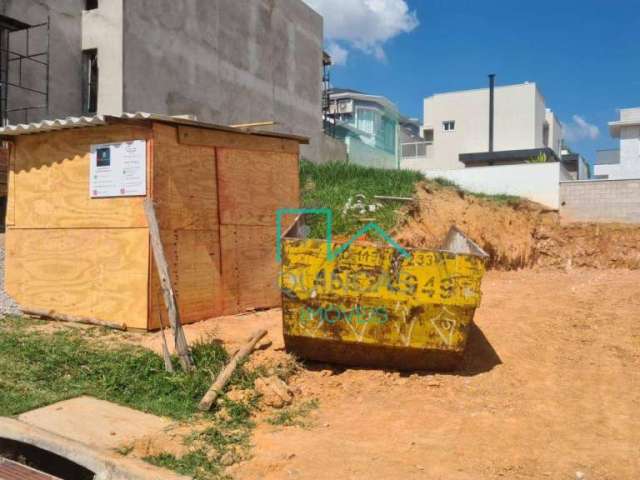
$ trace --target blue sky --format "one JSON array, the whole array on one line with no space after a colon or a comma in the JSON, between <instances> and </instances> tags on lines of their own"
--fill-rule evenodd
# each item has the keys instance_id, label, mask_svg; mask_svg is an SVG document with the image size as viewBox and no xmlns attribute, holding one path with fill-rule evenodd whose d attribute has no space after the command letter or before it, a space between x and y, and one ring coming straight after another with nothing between
<instances>
[{"instance_id":1,"label":"blue sky","mask_svg":"<svg viewBox=\"0 0 640 480\"><path fill-rule=\"evenodd\" d=\"M339 45L338 51L349 53L344 64L332 67L333 86L348 87L386 96L398 105L404 115L421 118L422 98L438 92L483 87L487 84L487 73L497 73L497 85L531 81L536 82L551 109L558 115L561 121L573 128L575 139L568 144L590 160L594 159L596 149L617 147L617 141L609 137L607 122L617 118L616 108L640 106L640 0L538 0L534 1L500 0L306 0L318 9L334 7L343 8L339 18L325 12L325 34L328 44ZM358 3L367 8L377 3L379 23L374 16L359 19ZM582 127L574 122L574 114L589 123ZM597 138L593 128L588 129L588 124L599 127Z\"/></svg>"}]
</instances>

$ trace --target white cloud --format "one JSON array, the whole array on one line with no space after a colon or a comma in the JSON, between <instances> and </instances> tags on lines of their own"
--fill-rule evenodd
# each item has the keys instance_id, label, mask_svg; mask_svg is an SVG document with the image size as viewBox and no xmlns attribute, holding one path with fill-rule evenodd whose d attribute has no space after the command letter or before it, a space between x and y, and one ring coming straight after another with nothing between
<instances>
[{"instance_id":1,"label":"white cloud","mask_svg":"<svg viewBox=\"0 0 640 480\"><path fill-rule=\"evenodd\" d=\"M305 0L307 4L320 13L324 18L325 35L329 48L337 53L336 63L346 62L348 52L345 47L354 48L374 56L380 60L385 60L384 44L392 38L400 34L412 32L419 24L416 13L409 10L406 0Z\"/></svg>"},{"instance_id":2,"label":"white cloud","mask_svg":"<svg viewBox=\"0 0 640 480\"><path fill-rule=\"evenodd\" d=\"M342 47L338 43L330 42L327 47L327 51L331 57L332 61L334 65L345 65L347 61L349 51Z\"/></svg>"},{"instance_id":3,"label":"white cloud","mask_svg":"<svg viewBox=\"0 0 640 480\"><path fill-rule=\"evenodd\" d=\"M572 122L564 125L564 136L567 141L577 141L585 139L595 140L599 136L600 132L597 126L586 121L582 116L576 114L572 116Z\"/></svg>"}]
</instances>

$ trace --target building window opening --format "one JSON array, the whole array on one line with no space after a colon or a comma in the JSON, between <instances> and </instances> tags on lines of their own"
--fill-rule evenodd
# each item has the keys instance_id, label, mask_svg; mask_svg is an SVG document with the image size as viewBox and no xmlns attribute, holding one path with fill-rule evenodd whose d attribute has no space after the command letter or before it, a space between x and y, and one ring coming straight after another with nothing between
<instances>
[{"instance_id":1,"label":"building window opening","mask_svg":"<svg viewBox=\"0 0 640 480\"><path fill-rule=\"evenodd\" d=\"M97 113L98 93L98 62L97 49L92 49L83 51L83 106L82 110L85 115L93 114Z\"/></svg>"},{"instance_id":2,"label":"building window opening","mask_svg":"<svg viewBox=\"0 0 640 480\"><path fill-rule=\"evenodd\" d=\"M85 10L93 10L98 8L98 0L85 0Z\"/></svg>"},{"instance_id":3,"label":"building window opening","mask_svg":"<svg viewBox=\"0 0 640 480\"><path fill-rule=\"evenodd\" d=\"M450 120L448 121L444 121L443 124L443 130L446 131L454 131L455 129L455 122L454 120Z\"/></svg>"},{"instance_id":4,"label":"building window opening","mask_svg":"<svg viewBox=\"0 0 640 480\"><path fill-rule=\"evenodd\" d=\"M433 129L425 129L423 132L423 134L425 141L429 142L433 142L434 136L434 134Z\"/></svg>"}]
</instances>

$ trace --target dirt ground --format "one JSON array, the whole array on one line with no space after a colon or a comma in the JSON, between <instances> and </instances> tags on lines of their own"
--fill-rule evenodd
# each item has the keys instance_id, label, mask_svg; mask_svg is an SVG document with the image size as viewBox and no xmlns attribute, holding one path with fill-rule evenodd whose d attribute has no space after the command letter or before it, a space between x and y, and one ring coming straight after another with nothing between
<instances>
[{"instance_id":1,"label":"dirt ground","mask_svg":"<svg viewBox=\"0 0 640 480\"><path fill-rule=\"evenodd\" d=\"M309 417L309 427L275 427L261 422L254 433L253 458L231 467L229 471L236 479L449 479L576 479L623 479L640 478L640 322L640 270L579 270L545 271L489 272L483 284L484 298L476 314L477 329L469 346L465 369L455 374L405 374L363 369L345 369L309 363L290 382L301 391L299 400L318 398L320 407ZM256 327L266 326L274 343L269 349L255 353L252 362L262 362L283 356L279 309L255 314L213 320L186 327L189 340L212 333L230 345L240 342ZM158 349L157 335L144 341Z\"/></svg>"}]
</instances>

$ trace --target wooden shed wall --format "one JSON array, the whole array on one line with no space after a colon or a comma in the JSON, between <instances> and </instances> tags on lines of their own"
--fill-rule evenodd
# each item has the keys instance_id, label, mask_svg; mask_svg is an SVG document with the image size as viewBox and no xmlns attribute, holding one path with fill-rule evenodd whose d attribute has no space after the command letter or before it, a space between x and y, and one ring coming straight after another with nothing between
<instances>
[{"instance_id":1,"label":"wooden shed wall","mask_svg":"<svg viewBox=\"0 0 640 480\"><path fill-rule=\"evenodd\" d=\"M189 323L219 315L221 311L222 286L220 278L221 264L220 256L218 204L215 152L214 147L179 145L177 127L155 122L153 128L153 144L154 166L152 192L161 233L161 237L171 275L178 306L183 323ZM168 323L155 265L152 260L150 275L149 306L149 330L160 327L160 314L165 327Z\"/></svg>"},{"instance_id":2,"label":"wooden shed wall","mask_svg":"<svg viewBox=\"0 0 640 480\"><path fill-rule=\"evenodd\" d=\"M148 229L141 197L90 199L89 191L90 146L96 144L143 139L148 140L148 193L154 200L162 238L182 319L186 323L249 309L280 305L280 296L277 284L278 265L275 261L275 213L278 208L299 206L298 141L189 127L178 127L154 121L149 127L132 124L113 125L19 136L10 156L6 281L6 289L23 307L52 310L69 315L89 317L125 324L132 328L155 329L168 322L156 270L150 251Z\"/></svg>"},{"instance_id":3,"label":"wooden shed wall","mask_svg":"<svg viewBox=\"0 0 640 480\"><path fill-rule=\"evenodd\" d=\"M223 269L223 282L233 294L225 299L223 306L225 313L232 313L253 308L276 306L280 304L280 291L277 284L279 266L275 259L275 217L278 208L296 208L299 204L298 154L284 152L273 152L219 148L218 153L219 191Z\"/></svg>"},{"instance_id":4,"label":"wooden shed wall","mask_svg":"<svg viewBox=\"0 0 640 480\"><path fill-rule=\"evenodd\" d=\"M145 328L147 324L147 303L149 252L148 230L141 197L89 199L90 146L94 144L150 138L150 129L136 126L115 125L18 136L10 158L9 198L7 216L5 284L8 292L25 308L52 309L65 314L90 317L123 323L135 328Z\"/></svg>"},{"instance_id":5,"label":"wooden shed wall","mask_svg":"<svg viewBox=\"0 0 640 480\"><path fill-rule=\"evenodd\" d=\"M154 170L153 195L160 223L162 240L169 262L181 316L184 322L188 323L223 314L234 314L251 308L270 307L280 305L280 296L277 284L278 265L275 261L275 211L282 206L292 208L299 205L298 166L298 145L296 141L189 127L175 127L157 123L154 127ZM149 311L149 329L159 328L159 315L165 315L156 274L151 276Z\"/></svg>"}]
</instances>

